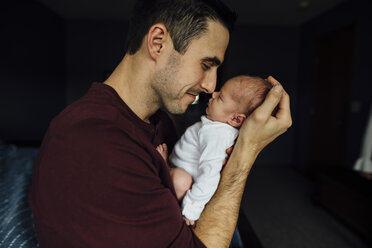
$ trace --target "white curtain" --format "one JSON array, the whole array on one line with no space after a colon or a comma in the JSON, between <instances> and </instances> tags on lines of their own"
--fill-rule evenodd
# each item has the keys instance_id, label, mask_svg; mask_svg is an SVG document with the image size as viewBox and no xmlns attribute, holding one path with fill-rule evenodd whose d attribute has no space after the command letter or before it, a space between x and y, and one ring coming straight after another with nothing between
<instances>
[{"instance_id":1,"label":"white curtain","mask_svg":"<svg viewBox=\"0 0 372 248\"><path fill-rule=\"evenodd\" d=\"M363 139L361 154L359 158L357 160L354 166L354 170L363 172L368 173L372 173L372 121L372 106L371 104L369 116L365 133Z\"/></svg>"}]
</instances>

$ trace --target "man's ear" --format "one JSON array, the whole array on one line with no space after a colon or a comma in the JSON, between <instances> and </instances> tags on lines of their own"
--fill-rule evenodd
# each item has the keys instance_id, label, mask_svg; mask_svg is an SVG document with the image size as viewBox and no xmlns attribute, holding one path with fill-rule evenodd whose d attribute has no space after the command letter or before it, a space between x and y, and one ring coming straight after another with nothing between
<instances>
[{"instance_id":1,"label":"man's ear","mask_svg":"<svg viewBox=\"0 0 372 248\"><path fill-rule=\"evenodd\" d=\"M149 30L147 37L147 47L149 54L152 59L156 60L163 50L163 47L168 37L168 33L166 28L164 24L160 23L158 24L154 24Z\"/></svg>"},{"instance_id":2,"label":"man's ear","mask_svg":"<svg viewBox=\"0 0 372 248\"><path fill-rule=\"evenodd\" d=\"M235 127L240 127L243 123L246 118L246 115L244 114L235 113L233 116L231 116L227 123L232 126Z\"/></svg>"}]
</instances>

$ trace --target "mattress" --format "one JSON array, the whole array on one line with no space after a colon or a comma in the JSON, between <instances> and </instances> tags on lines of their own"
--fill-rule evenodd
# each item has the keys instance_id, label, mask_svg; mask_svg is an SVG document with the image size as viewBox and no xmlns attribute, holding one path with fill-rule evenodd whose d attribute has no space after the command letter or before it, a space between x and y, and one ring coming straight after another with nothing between
<instances>
[{"instance_id":1,"label":"mattress","mask_svg":"<svg viewBox=\"0 0 372 248\"><path fill-rule=\"evenodd\" d=\"M39 148L19 148L13 145L8 145L0 141L0 247L3 248L30 248L39 247L35 234L33 223L32 211L30 210L27 198L28 190L31 184L31 180L33 164Z\"/></svg>"}]
</instances>

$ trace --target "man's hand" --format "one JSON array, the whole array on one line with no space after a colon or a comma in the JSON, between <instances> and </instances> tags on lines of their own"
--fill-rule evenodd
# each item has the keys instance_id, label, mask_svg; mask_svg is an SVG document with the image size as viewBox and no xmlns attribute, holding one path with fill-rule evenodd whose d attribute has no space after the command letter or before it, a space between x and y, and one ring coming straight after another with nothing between
<instances>
[{"instance_id":1,"label":"man's hand","mask_svg":"<svg viewBox=\"0 0 372 248\"><path fill-rule=\"evenodd\" d=\"M256 109L247 119L243 124L239 136L238 141L242 142L244 146L249 148L258 154L264 147L288 129L292 125L292 121L290 111L289 95L284 90L278 81L271 76L266 80L274 86L269 92L263 104ZM272 112L278 105L278 110L274 117L272 116Z\"/></svg>"}]
</instances>

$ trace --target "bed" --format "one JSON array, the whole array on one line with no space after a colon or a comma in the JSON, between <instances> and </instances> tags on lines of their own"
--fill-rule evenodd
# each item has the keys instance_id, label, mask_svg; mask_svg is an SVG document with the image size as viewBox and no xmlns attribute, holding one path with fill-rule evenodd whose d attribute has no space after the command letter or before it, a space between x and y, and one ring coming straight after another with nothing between
<instances>
[{"instance_id":1,"label":"bed","mask_svg":"<svg viewBox=\"0 0 372 248\"><path fill-rule=\"evenodd\" d=\"M1 141L0 142L0 248L30 248L39 247L37 241L33 225L32 213L29 207L27 196L29 187L31 183L31 178L33 165L38 149L36 148L19 148L13 145L9 145Z\"/></svg>"}]
</instances>

